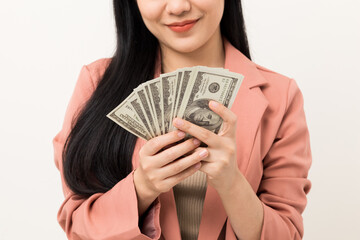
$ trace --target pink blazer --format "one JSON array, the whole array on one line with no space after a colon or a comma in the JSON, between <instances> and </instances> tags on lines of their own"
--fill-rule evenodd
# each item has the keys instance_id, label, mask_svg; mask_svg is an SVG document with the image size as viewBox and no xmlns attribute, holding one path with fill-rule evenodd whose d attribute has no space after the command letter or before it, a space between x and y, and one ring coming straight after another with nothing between
<instances>
[{"instance_id":1,"label":"pink blazer","mask_svg":"<svg viewBox=\"0 0 360 240\"><path fill-rule=\"evenodd\" d=\"M303 107L303 97L295 81L257 65L248 59L224 38L225 68L243 74L245 77L231 110L238 115L237 130L237 158L239 168L257 194L263 205L264 217L261 239L274 239L278 240L301 239L304 232L302 214L307 203L306 195L311 187L311 182L306 178L312 161L308 130ZM66 185L63 178L61 154L65 140L70 130L71 121L74 115L83 105L91 95L105 70L110 59L100 59L82 68L67 110L62 130L53 138L55 163L60 172L65 199L58 212L57 219L69 239L89 239L100 240L133 239L139 240L154 239L180 240L181 238L173 190L160 194L151 206L145 217L144 224L139 227L138 220L137 197L133 180L133 170L127 177L120 181L108 192L95 194L85 200L78 198ZM198 239L203 240L219 239L236 240L235 235L220 198L215 189L208 185L205 198ZM138 151L146 142L138 138L132 161L134 170L138 165ZM161 60L158 53L155 76L159 77Z\"/></svg>"}]
</instances>

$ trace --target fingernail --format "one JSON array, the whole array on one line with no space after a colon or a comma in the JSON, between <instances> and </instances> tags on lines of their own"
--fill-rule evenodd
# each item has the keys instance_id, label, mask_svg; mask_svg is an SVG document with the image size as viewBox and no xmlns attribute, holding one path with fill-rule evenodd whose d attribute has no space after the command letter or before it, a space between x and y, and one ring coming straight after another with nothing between
<instances>
[{"instance_id":1,"label":"fingernail","mask_svg":"<svg viewBox=\"0 0 360 240\"><path fill-rule=\"evenodd\" d=\"M218 107L219 104L218 103L214 101L210 101L211 108L212 107L214 108Z\"/></svg>"},{"instance_id":2,"label":"fingernail","mask_svg":"<svg viewBox=\"0 0 360 240\"><path fill-rule=\"evenodd\" d=\"M201 166L201 162L200 162L194 165L195 170L196 169L199 169Z\"/></svg>"},{"instance_id":3,"label":"fingernail","mask_svg":"<svg viewBox=\"0 0 360 240\"><path fill-rule=\"evenodd\" d=\"M179 135L177 136L181 138L185 137L185 133L181 131L179 131L177 135Z\"/></svg>"},{"instance_id":4,"label":"fingernail","mask_svg":"<svg viewBox=\"0 0 360 240\"><path fill-rule=\"evenodd\" d=\"M205 149L203 149L199 154L200 158L201 156L202 158L207 156L208 151Z\"/></svg>"},{"instance_id":5,"label":"fingernail","mask_svg":"<svg viewBox=\"0 0 360 240\"><path fill-rule=\"evenodd\" d=\"M195 138L194 140L193 138L193 141L194 145L199 145L200 143L200 141L199 140Z\"/></svg>"},{"instance_id":6,"label":"fingernail","mask_svg":"<svg viewBox=\"0 0 360 240\"><path fill-rule=\"evenodd\" d=\"M176 124L174 125L181 126L183 125L183 121L180 119L176 119L174 123Z\"/></svg>"}]
</instances>

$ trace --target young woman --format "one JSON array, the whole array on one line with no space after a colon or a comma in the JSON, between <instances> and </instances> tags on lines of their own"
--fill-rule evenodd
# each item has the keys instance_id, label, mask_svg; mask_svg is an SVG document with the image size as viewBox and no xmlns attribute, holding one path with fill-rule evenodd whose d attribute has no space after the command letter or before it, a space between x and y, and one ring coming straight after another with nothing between
<instances>
[{"instance_id":1,"label":"young woman","mask_svg":"<svg viewBox=\"0 0 360 240\"><path fill-rule=\"evenodd\" d=\"M168 239L301 239L304 233L302 218L311 184L307 177L311 162L309 135L304 112L302 95L294 80L261 67L251 61L244 24L240 0L113 0L117 32L117 50L112 58L98 60L82 68L73 94L68 107L62 129L54 139L55 163L60 172L65 199L58 213L58 221L69 239ZM107 118L107 114L121 102L141 83L177 69L198 65L225 68L244 75L244 79L231 110L212 100L208 107L224 120L223 130L217 135L186 120L174 119L173 124L178 129L147 141L139 139ZM195 138L180 141L187 132ZM201 142L208 146L202 147Z\"/></svg>"}]
</instances>

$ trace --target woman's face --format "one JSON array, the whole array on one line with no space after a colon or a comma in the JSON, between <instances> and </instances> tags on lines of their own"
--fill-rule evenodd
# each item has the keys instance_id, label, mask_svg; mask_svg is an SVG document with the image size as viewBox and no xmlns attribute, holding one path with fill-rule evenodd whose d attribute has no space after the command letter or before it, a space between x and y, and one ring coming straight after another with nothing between
<instances>
[{"instance_id":1,"label":"woman's face","mask_svg":"<svg viewBox=\"0 0 360 240\"><path fill-rule=\"evenodd\" d=\"M151 33L158 39L160 44L177 52L192 52L199 48L209 41L212 37L216 37L216 34L220 34L220 22L223 14L224 6L224 0L136 0L142 17L145 24ZM187 20L197 20L189 30L189 25L188 25L182 29L178 27L172 28L168 25L185 21Z\"/></svg>"}]
</instances>

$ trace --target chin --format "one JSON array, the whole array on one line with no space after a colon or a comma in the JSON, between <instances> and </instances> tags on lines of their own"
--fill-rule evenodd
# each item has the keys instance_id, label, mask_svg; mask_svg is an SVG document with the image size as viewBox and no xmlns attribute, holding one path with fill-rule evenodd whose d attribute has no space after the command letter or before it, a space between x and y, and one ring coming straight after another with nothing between
<instances>
[{"instance_id":1,"label":"chin","mask_svg":"<svg viewBox=\"0 0 360 240\"><path fill-rule=\"evenodd\" d=\"M182 53L191 53L195 51L197 49L193 47L188 47L190 48L181 48L175 49L177 52Z\"/></svg>"},{"instance_id":2,"label":"chin","mask_svg":"<svg viewBox=\"0 0 360 240\"><path fill-rule=\"evenodd\" d=\"M170 47L174 50L181 53L190 53L195 51L201 47L202 45L199 40L193 39L187 41L184 39L180 39L172 42L169 47Z\"/></svg>"}]
</instances>

